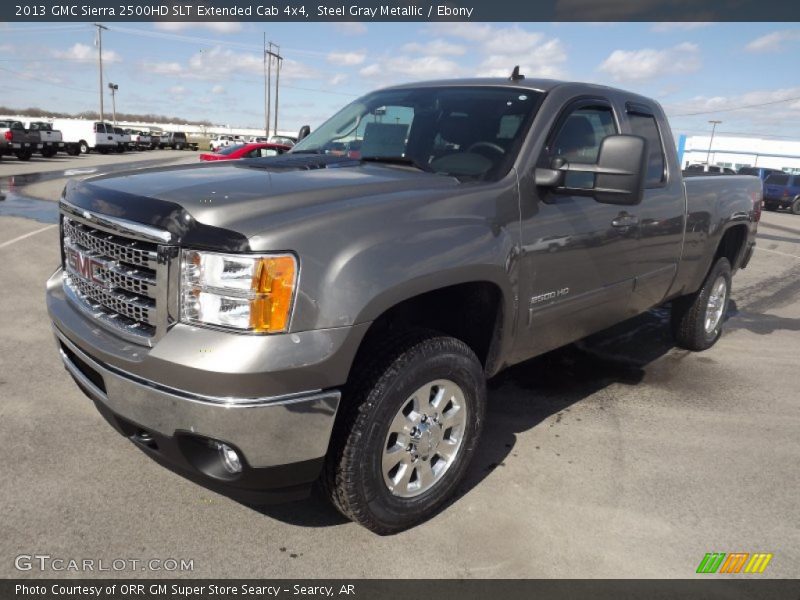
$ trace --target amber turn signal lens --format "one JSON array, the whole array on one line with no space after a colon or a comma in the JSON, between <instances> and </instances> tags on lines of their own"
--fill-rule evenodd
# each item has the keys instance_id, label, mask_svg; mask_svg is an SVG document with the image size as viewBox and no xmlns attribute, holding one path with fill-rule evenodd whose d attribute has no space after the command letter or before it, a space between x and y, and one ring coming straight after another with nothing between
<instances>
[{"instance_id":1,"label":"amber turn signal lens","mask_svg":"<svg viewBox=\"0 0 800 600\"><path fill-rule=\"evenodd\" d=\"M288 328L294 291L296 275L296 263L294 258L290 256L275 256L260 259L253 278L253 291L256 297L251 300L250 323L252 330L256 332L270 333L285 332Z\"/></svg>"}]
</instances>

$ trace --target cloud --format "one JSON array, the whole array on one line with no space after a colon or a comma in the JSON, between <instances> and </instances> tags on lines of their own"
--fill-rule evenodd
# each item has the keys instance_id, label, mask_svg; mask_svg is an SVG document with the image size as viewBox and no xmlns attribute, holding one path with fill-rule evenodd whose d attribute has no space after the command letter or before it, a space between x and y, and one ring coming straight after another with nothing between
<instances>
[{"instance_id":1,"label":"cloud","mask_svg":"<svg viewBox=\"0 0 800 600\"><path fill-rule=\"evenodd\" d=\"M699 70L702 65L698 45L690 43L683 43L673 47L661 50L645 49L629 51L623 50L615 50L597 69L608 74L617 82L634 81L642 81L659 77L666 74L685 74Z\"/></svg>"},{"instance_id":2,"label":"cloud","mask_svg":"<svg viewBox=\"0 0 800 600\"><path fill-rule=\"evenodd\" d=\"M360 22L339 22L332 25L341 35L351 36L364 35L367 31L367 26Z\"/></svg>"},{"instance_id":3,"label":"cloud","mask_svg":"<svg viewBox=\"0 0 800 600\"><path fill-rule=\"evenodd\" d=\"M403 51L410 53L436 55L445 55L460 56L465 54L467 50L464 46L448 42L439 38L430 42L424 43L413 42L405 44L402 48Z\"/></svg>"},{"instance_id":4,"label":"cloud","mask_svg":"<svg viewBox=\"0 0 800 600\"><path fill-rule=\"evenodd\" d=\"M451 77L461 74L462 70L458 64L451 60L436 56L423 56L419 57L401 56L385 58L379 62L368 65L360 70L359 74L364 77L373 77L377 75L383 75L395 81L413 79L428 79L444 77Z\"/></svg>"},{"instance_id":5,"label":"cloud","mask_svg":"<svg viewBox=\"0 0 800 600\"><path fill-rule=\"evenodd\" d=\"M332 86L336 86L341 84L347 81L348 75L340 73L337 73L328 80L328 84Z\"/></svg>"},{"instance_id":6,"label":"cloud","mask_svg":"<svg viewBox=\"0 0 800 600\"><path fill-rule=\"evenodd\" d=\"M54 57L72 61L85 63L92 62L97 60L97 50L92 46L79 43L75 43L72 47L63 51L53 51ZM119 54L112 50L108 50L104 49L102 54L103 62L107 64L117 63L121 62L121 58Z\"/></svg>"},{"instance_id":7,"label":"cloud","mask_svg":"<svg viewBox=\"0 0 800 600\"><path fill-rule=\"evenodd\" d=\"M490 24L485 24L462 22L440 22L431 24L426 28L430 31L445 36L456 37L472 41L484 41L491 37L494 28Z\"/></svg>"},{"instance_id":8,"label":"cloud","mask_svg":"<svg viewBox=\"0 0 800 600\"><path fill-rule=\"evenodd\" d=\"M157 22L154 26L155 29L168 32L179 32L194 28L203 28L219 34L231 34L240 32L242 29L242 24L239 22L228 21L224 22L184 22L168 21L166 22Z\"/></svg>"},{"instance_id":9,"label":"cloud","mask_svg":"<svg viewBox=\"0 0 800 600\"><path fill-rule=\"evenodd\" d=\"M181 96L185 94L186 90L187 89L183 86L178 85L168 88L168 93L173 96Z\"/></svg>"},{"instance_id":10,"label":"cloud","mask_svg":"<svg viewBox=\"0 0 800 600\"><path fill-rule=\"evenodd\" d=\"M682 101L664 103L665 110L671 121L678 120L684 125L691 124L701 129L707 128L707 119L719 118L724 121L726 131L756 132L773 131L788 135L796 134L797 128L791 125L800 121L800 101L794 99L800 98L800 86L766 90L756 90L724 96L720 95L710 96L699 95Z\"/></svg>"},{"instance_id":11,"label":"cloud","mask_svg":"<svg viewBox=\"0 0 800 600\"><path fill-rule=\"evenodd\" d=\"M663 22L655 24L651 27L651 31L658 33L666 33L676 31L689 31L707 27L713 24L710 22L697 21L695 22Z\"/></svg>"},{"instance_id":12,"label":"cloud","mask_svg":"<svg viewBox=\"0 0 800 600\"><path fill-rule=\"evenodd\" d=\"M184 70L183 66L177 62L143 62L141 65L142 70L150 74L163 75L172 75L177 76L181 74Z\"/></svg>"},{"instance_id":13,"label":"cloud","mask_svg":"<svg viewBox=\"0 0 800 600\"><path fill-rule=\"evenodd\" d=\"M178 62L142 62L141 67L146 73L161 75L172 75L180 78L207 81L225 81L236 75L253 75L263 77L263 59L260 54L243 52L239 52L218 46L200 51L191 56L185 65ZM311 79L318 76L317 71L303 63L290 59L283 59L280 74L282 81L291 80ZM273 65L273 75L276 70Z\"/></svg>"},{"instance_id":14,"label":"cloud","mask_svg":"<svg viewBox=\"0 0 800 600\"><path fill-rule=\"evenodd\" d=\"M469 73L488 77L508 77L515 65L520 65L521 70L527 77L554 78L564 77L566 72L567 52L562 42L557 38L552 38L541 32L528 30L516 25L502 27L484 23L441 22L428 25L425 29L430 33L444 37L457 38L472 42L470 52L475 56L485 58ZM444 54L441 48L436 49L433 45L437 43L444 44L461 49L460 45L436 41L426 45L412 44L404 46L405 51L415 50L415 46L431 50L430 54Z\"/></svg>"},{"instance_id":15,"label":"cloud","mask_svg":"<svg viewBox=\"0 0 800 600\"><path fill-rule=\"evenodd\" d=\"M13 53L14 49L12 45L8 44L0 44L0 52L5 53Z\"/></svg>"},{"instance_id":16,"label":"cloud","mask_svg":"<svg viewBox=\"0 0 800 600\"><path fill-rule=\"evenodd\" d=\"M225 87L221 85L216 85L212 87L211 92L211 93L216 95L220 95L225 93Z\"/></svg>"},{"instance_id":17,"label":"cloud","mask_svg":"<svg viewBox=\"0 0 800 600\"><path fill-rule=\"evenodd\" d=\"M533 46L525 50L511 52L490 54L478 67L478 76L495 77L506 77L510 75L514 66L519 65L521 73L530 78L560 78L565 76L564 65L567 59L567 54L560 39L554 38Z\"/></svg>"},{"instance_id":18,"label":"cloud","mask_svg":"<svg viewBox=\"0 0 800 600\"><path fill-rule=\"evenodd\" d=\"M325 59L330 63L342 66L355 66L363 63L366 57L366 51L360 50L362 51L340 52L330 52Z\"/></svg>"},{"instance_id":19,"label":"cloud","mask_svg":"<svg viewBox=\"0 0 800 600\"><path fill-rule=\"evenodd\" d=\"M785 44L800 40L800 30L782 30L769 33L759 37L748 43L745 47L747 51L756 53L767 52L778 52L785 49Z\"/></svg>"}]
</instances>

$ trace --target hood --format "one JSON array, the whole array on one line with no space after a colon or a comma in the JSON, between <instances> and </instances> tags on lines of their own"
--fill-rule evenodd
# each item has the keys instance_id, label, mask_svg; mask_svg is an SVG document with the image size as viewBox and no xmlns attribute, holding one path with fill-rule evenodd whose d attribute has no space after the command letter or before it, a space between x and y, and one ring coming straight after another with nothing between
<instances>
[{"instance_id":1,"label":"hood","mask_svg":"<svg viewBox=\"0 0 800 600\"><path fill-rule=\"evenodd\" d=\"M438 196L442 191L457 189L460 184L455 178L423 172L401 166L362 163L345 157L288 154L284 156L232 161L214 161L178 167L152 168L98 176L68 185L66 199L71 204L96 212L169 230L182 244L242 251L248 249L247 238L262 233L272 222L285 221L289 213L293 221L305 211L318 217L320 212L335 211L344 204L356 200L377 202L388 196L431 193Z\"/></svg>"}]
</instances>

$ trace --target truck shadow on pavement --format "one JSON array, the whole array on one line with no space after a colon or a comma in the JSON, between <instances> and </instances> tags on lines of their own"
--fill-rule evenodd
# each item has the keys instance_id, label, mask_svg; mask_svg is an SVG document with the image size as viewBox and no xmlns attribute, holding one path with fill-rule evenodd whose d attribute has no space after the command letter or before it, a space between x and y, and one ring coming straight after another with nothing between
<instances>
[{"instance_id":1,"label":"truck shadow on pavement","mask_svg":"<svg viewBox=\"0 0 800 600\"><path fill-rule=\"evenodd\" d=\"M638 385L644 377L646 366L674 348L668 325L669 309L657 309L576 343L511 367L489 381L487 416L481 443L470 467L451 504L456 503L497 468L503 468L507 457L514 452L517 435L530 430L555 415L556 422L560 421L562 412L568 412L572 405L582 401L612 384ZM286 523L306 527L327 527L349 522L332 507L319 490L315 490L310 499L290 504L252 507L262 514Z\"/></svg>"}]
</instances>

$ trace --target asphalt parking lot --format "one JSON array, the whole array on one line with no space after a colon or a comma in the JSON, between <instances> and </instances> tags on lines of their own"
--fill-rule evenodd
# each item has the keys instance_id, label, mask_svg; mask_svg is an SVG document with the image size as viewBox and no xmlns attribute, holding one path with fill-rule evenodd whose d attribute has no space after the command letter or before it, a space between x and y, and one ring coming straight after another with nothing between
<instances>
[{"instance_id":1,"label":"asphalt parking lot","mask_svg":"<svg viewBox=\"0 0 800 600\"><path fill-rule=\"evenodd\" d=\"M800 309L800 218L787 213L763 213L757 250L749 268L736 275L725 335L713 349L696 355L672 346L661 309L586 341L514 367L491 381L489 413L483 442L466 482L452 505L428 523L393 537L379 537L343 519L320 498L258 511L209 492L156 465L109 427L60 366L44 305L44 283L59 261L57 229L48 219L61 188L68 168L103 169L136 160L197 161L166 150L129 156L83 157L63 161L44 177L20 178L35 164L0 163L0 257L3 309L0 313L0 438L4 445L0 491L0 577L43 576L39 571L18 572L13 561L19 554L42 554L69 559L192 559L195 570L185 573L123 571L102 576L285 577L517 577L690 578L706 552L770 552L775 555L763 577L800 577ZM34 218L23 210L4 210L3 201L36 207ZM81 576L70 572L46 572L44 576Z\"/></svg>"}]
</instances>

